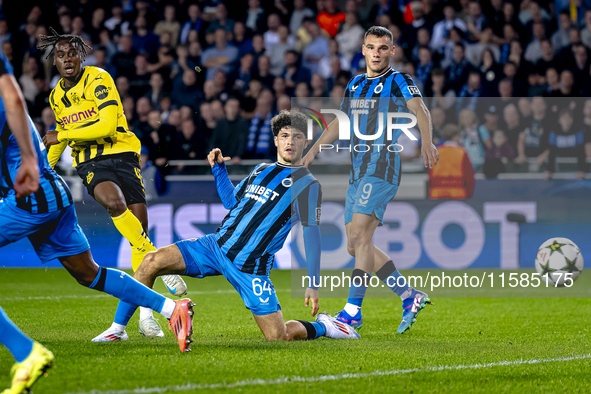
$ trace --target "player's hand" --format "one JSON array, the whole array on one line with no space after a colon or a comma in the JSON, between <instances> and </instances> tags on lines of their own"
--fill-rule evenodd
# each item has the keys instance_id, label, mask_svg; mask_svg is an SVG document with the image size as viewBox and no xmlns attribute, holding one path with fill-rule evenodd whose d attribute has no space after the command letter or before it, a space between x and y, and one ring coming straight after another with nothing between
<instances>
[{"instance_id":1,"label":"player's hand","mask_svg":"<svg viewBox=\"0 0 591 394\"><path fill-rule=\"evenodd\" d=\"M423 144L421 148L421 155L424 160L425 167L430 169L434 167L437 163L439 158L439 154L436 147L432 142L428 144Z\"/></svg>"},{"instance_id":2,"label":"player's hand","mask_svg":"<svg viewBox=\"0 0 591 394\"><path fill-rule=\"evenodd\" d=\"M47 132L43 138L43 142L46 148L48 148L52 145L58 144L59 143L58 138L58 132L55 130L49 130Z\"/></svg>"},{"instance_id":3,"label":"player's hand","mask_svg":"<svg viewBox=\"0 0 591 394\"><path fill-rule=\"evenodd\" d=\"M305 292L305 307L308 307L311 300L312 304L311 316L315 316L318 312L319 308L319 301L318 290L313 289L311 288L307 288Z\"/></svg>"},{"instance_id":4,"label":"player's hand","mask_svg":"<svg viewBox=\"0 0 591 394\"><path fill-rule=\"evenodd\" d=\"M302 163L305 167L309 167L309 165L315 160L315 156L310 150L302 159Z\"/></svg>"},{"instance_id":5,"label":"player's hand","mask_svg":"<svg viewBox=\"0 0 591 394\"><path fill-rule=\"evenodd\" d=\"M35 157L29 158L22 158L20 167L14 182L14 188L17 198L21 197L25 197L37 191L39 187L39 170L37 161Z\"/></svg>"},{"instance_id":6,"label":"player's hand","mask_svg":"<svg viewBox=\"0 0 591 394\"><path fill-rule=\"evenodd\" d=\"M214 148L208 155L208 161L211 167L213 168L215 164L220 164L224 162L232 160L231 159L231 157L223 157L221 150L218 148Z\"/></svg>"}]
</instances>

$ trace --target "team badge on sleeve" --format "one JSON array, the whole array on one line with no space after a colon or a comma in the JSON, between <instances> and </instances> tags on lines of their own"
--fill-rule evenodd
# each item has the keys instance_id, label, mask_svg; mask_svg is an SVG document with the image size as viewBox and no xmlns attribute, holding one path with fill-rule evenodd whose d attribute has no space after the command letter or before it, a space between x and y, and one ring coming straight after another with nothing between
<instances>
[{"instance_id":1,"label":"team badge on sleeve","mask_svg":"<svg viewBox=\"0 0 591 394\"><path fill-rule=\"evenodd\" d=\"M319 222L321 217L321 209L322 208L318 207L315 209L316 213L316 221Z\"/></svg>"},{"instance_id":2,"label":"team badge on sleeve","mask_svg":"<svg viewBox=\"0 0 591 394\"><path fill-rule=\"evenodd\" d=\"M420 94L420 91L418 87L416 86L408 86L408 90L410 94L414 95L416 94Z\"/></svg>"}]
</instances>

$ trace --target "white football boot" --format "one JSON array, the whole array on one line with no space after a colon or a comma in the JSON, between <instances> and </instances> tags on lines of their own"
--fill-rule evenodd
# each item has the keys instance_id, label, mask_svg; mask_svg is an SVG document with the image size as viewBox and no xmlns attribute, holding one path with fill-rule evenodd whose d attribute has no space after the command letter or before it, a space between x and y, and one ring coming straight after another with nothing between
<instances>
[{"instance_id":1,"label":"white football boot","mask_svg":"<svg viewBox=\"0 0 591 394\"><path fill-rule=\"evenodd\" d=\"M178 275L162 275L161 277L166 287L171 294L180 297L187 294L187 287L183 279Z\"/></svg>"},{"instance_id":2,"label":"white football boot","mask_svg":"<svg viewBox=\"0 0 591 394\"><path fill-rule=\"evenodd\" d=\"M356 332L354 328L344 323L337 320L332 316L324 312L325 313L319 313L316 317L316 322L321 322L325 324L326 328L326 332L325 336L329 338L338 339L359 339L360 335Z\"/></svg>"},{"instance_id":3,"label":"white football boot","mask_svg":"<svg viewBox=\"0 0 591 394\"><path fill-rule=\"evenodd\" d=\"M120 341L124 341L128 340L128 336L125 330L121 331L113 328L110 328L105 331L96 337L92 339L92 342L107 342Z\"/></svg>"},{"instance_id":4,"label":"white football boot","mask_svg":"<svg viewBox=\"0 0 591 394\"><path fill-rule=\"evenodd\" d=\"M139 321L139 333L147 337L153 338L158 337L164 337L164 334L157 320L152 316L144 318Z\"/></svg>"}]
</instances>

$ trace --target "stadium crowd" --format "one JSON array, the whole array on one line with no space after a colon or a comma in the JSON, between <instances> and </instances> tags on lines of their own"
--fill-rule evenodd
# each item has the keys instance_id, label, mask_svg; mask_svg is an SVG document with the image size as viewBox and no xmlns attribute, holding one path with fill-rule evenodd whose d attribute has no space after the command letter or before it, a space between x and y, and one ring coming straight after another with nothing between
<instances>
[{"instance_id":1,"label":"stadium crowd","mask_svg":"<svg viewBox=\"0 0 591 394\"><path fill-rule=\"evenodd\" d=\"M350 77L365 72L365 62L360 50L365 30L371 25L382 25L393 33L396 50L390 66L413 77L432 113L435 144L445 141L440 132L450 122L460 127L460 145L464 146L475 169L495 175L508 162L527 167L528 158L536 159L538 165L552 173L558 156L577 157L579 177L587 171L586 157L591 157L591 100L584 99L591 94L591 0L452 1L362 0L249 0L245 2L214 0L74 0L36 1L22 0L31 5L28 15L20 2L0 2L0 48L15 67L16 75L41 135L55 127L55 117L48 103L49 93L59 80L51 56L37 49L40 34L46 34L50 26L62 33L79 34L92 48L84 64L105 68L115 79L130 129L141 139L145 153L160 170L172 159L205 159L207 152L216 145L237 164L244 159L267 159L275 156L269 119L280 110L291 108L291 97L342 97ZM419 149L405 149L403 160L419 159Z\"/></svg>"}]
</instances>

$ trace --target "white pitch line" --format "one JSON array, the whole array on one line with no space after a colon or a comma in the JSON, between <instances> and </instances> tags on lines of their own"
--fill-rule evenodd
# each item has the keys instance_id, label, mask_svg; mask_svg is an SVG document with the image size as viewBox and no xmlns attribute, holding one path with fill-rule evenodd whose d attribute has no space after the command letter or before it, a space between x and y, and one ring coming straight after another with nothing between
<instances>
[{"instance_id":1,"label":"white pitch line","mask_svg":"<svg viewBox=\"0 0 591 394\"><path fill-rule=\"evenodd\" d=\"M143 387L134 389L102 391L98 390L93 390L89 392L69 393L67 394L149 394L154 393L177 392L202 389L231 388L249 386L261 386L281 384L300 383L309 383L331 381L336 381L344 379L349 379L375 377L407 374L417 372L434 372L486 368L500 366L508 366L570 361L576 360L591 359L591 354L574 356L555 358L526 360L502 361L483 364L462 365L450 366L435 366L420 368L392 370L390 371L377 371L369 373L354 373L331 375L324 375L308 377L300 376L285 377L274 379L252 379L244 380L233 383L197 384L189 383L181 385L172 385L161 387Z\"/></svg>"},{"instance_id":2,"label":"white pitch line","mask_svg":"<svg viewBox=\"0 0 591 394\"><path fill-rule=\"evenodd\" d=\"M0 302L7 301L19 301L42 300L48 300L57 301L63 299L83 299L102 298L111 297L110 295L102 293L104 294L82 295L69 295L47 296L38 296L16 297L6 297L4 298L0 297ZM189 291L186 295L204 295L227 294L237 294L237 290L218 290L216 291ZM276 289L276 292L290 292L292 289ZM164 296L168 297L171 295L167 293L158 293Z\"/></svg>"}]
</instances>

